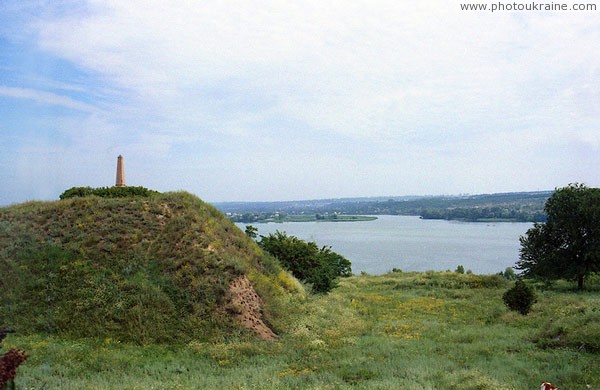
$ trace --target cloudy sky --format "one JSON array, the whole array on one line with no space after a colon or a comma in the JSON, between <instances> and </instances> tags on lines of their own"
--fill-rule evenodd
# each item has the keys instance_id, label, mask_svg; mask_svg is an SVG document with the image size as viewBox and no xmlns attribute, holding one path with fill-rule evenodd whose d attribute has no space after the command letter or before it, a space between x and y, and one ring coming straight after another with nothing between
<instances>
[{"instance_id":1,"label":"cloudy sky","mask_svg":"<svg viewBox=\"0 0 600 390\"><path fill-rule=\"evenodd\" d=\"M545 190L577 182L600 187L600 3L597 11L462 11L458 1L251 1L0 0L0 206L33 199L56 199L62 191L73 186L113 186L118 154L124 155L127 183L164 191L185 189L210 202L308 199L338 197L474 193Z\"/></svg>"}]
</instances>

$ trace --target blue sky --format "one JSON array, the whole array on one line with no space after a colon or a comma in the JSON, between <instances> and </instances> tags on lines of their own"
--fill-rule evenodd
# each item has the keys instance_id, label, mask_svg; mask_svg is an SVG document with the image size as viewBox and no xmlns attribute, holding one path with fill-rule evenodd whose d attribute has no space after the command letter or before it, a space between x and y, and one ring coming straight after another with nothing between
<instances>
[{"instance_id":1,"label":"blue sky","mask_svg":"<svg viewBox=\"0 0 600 390\"><path fill-rule=\"evenodd\" d=\"M73 186L113 186L118 154L124 155L127 183L164 191L185 189L208 201L252 201L367 196L481 193L554 189L576 181L600 187L600 11L575 11L466 12L454 1L405 2L401 1L202 2L194 1L0 1L0 206L35 199L56 199L62 191Z\"/></svg>"}]
</instances>

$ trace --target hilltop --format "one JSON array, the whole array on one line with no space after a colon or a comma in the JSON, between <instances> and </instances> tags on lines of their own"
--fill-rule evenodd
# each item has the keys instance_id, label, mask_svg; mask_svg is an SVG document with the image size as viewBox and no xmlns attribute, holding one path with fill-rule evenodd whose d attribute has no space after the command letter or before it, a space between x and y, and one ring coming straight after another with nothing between
<instances>
[{"instance_id":1,"label":"hilltop","mask_svg":"<svg viewBox=\"0 0 600 390\"><path fill-rule=\"evenodd\" d=\"M189 193L179 192L140 197L114 199L89 196L49 202L31 202L0 208L0 289L3 293L3 303L0 309L0 324L19 329L20 333L47 333L72 337L95 337L143 343L195 340L209 340L220 335L247 332L246 327L266 339L276 338L278 313L282 301L292 295L302 293L302 287L272 258L264 254L259 247L217 210Z\"/></svg>"}]
</instances>

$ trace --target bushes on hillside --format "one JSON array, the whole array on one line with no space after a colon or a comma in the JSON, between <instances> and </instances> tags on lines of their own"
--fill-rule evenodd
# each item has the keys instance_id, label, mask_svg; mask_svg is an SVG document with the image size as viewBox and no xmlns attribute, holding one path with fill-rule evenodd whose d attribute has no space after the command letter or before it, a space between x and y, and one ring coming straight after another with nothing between
<instances>
[{"instance_id":1,"label":"bushes on hillside","mask_svg":"<svg viewBox=\"0 0 600 390\"><path fill-rule=\"evenodd\" d=\"M143 197L147 197L160 193L140 186L133 186L131 187L102 187L98 188L86 187L73 187L65 191L60 196L60 200L77 197L82 197L95 195L104 198L121 198L137 196Z\"/></svg>"},{"instance_id":2,"label":"bushes on hillside","mask_svg":"<svg viewBox=\"0 0 600 390\"><path fill-rule=\"evenodd\" d=\"M319 248L315 242L307 242L293 236L289 236L284 232L276 231L276 233L265 236L261 236L261 240L258 243L261 248L277 258L282 265L291 272L297 278L312 285L313 291L320 293L325 293L336 287L336 278L341 277L346 277L351 275L351 263L341 255L332 251L330 247L325 247Z\"/></svg>"}]
</instances>

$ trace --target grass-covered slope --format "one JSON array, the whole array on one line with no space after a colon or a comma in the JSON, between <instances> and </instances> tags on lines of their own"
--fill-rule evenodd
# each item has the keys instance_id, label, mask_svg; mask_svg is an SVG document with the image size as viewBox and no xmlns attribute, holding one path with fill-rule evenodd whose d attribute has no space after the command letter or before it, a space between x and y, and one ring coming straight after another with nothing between
<instances>
[{"instance_id":1,"label":"grass-covered slope","mask_svg":"<svg viewBox=\"0 0 600 390\"><path fill-rule=\"evenodd\" d=\"M205 339L239 330L239 324L234 320L240 309L232 306L231 283L242 278L249 280L262 299L263 320L276 324L277 302L299 287L296 282L216 209L189 193L169 193L145 198L105 199L93 196L50 202L30 202L0 209L0 290L3 294L0 309L0 324L16 328L21 332L45 332L74 337L109 337L119 340L144 343Z\"/></svg>"},{"instance_id":2,"label":"grass-covered slope","mask_svg":"<svg viewBox=\"0 0 600 390\"><path fill-rule=\"evenodd\" d=\"M461 390L506 389L522 390L539 389L541 381L548 381L563 389L597 389L600 382L600 295L597 288L575 292L573 283L560 282L551 287L537 285L537 302L527 316L506 309L501 296L513 283L495 275L466 275L448 272L405 273L394 272L385 275L342 278L339 287L326 295L310 296L303 305L291 305L283 318L286 330L276 342L268 343L246 338L231 338L215 342L192 341L184 344L139 346L107 339L71 341L45 335L11 335L5 342L5 348L12 345L26 349L31 356L19 370L18 383L22 388L141 389L386 389L444 389Z\"/></svg>"}]
</instances>

